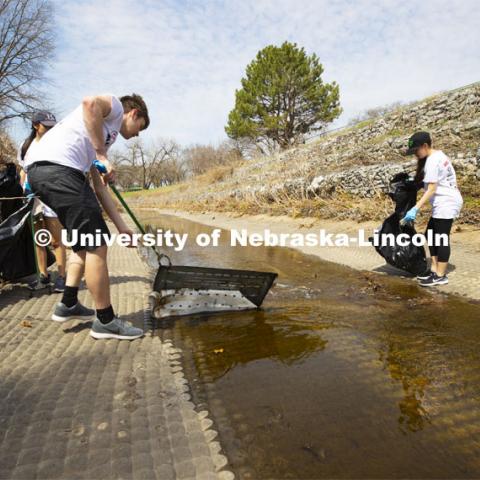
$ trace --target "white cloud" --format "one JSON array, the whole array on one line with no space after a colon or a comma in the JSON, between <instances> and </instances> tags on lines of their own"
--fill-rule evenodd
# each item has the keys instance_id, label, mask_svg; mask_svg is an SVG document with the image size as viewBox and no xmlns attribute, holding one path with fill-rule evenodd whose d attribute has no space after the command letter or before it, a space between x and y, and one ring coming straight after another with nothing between
<instances>
[{"instance_id":1,"label":"white cloud","mask_svg":"<svg viewBox=\"0 0 480 480\"><path fill-rule=\"evenodd\" d=\"M329 0L157 1L133 2L125 0L58 1L55 14L59 32L57 56L50 71L56 86L50 96L57 101L55 107L62 115L74 108L85 94L110 92L118 94L137 92L144 96L151 112L152 122L146 137L172 137L184 144L215 142L225 137L223 129L246 66L264 46L290 40L317 54L325 68L325 80L339 82L344 116L336 123L345 123L349 117L367 108L400 100L406 101L479 80L480 67L479 44L480 3L476 0L377 1L371 0Z\"/></svg>"}]
</instances>

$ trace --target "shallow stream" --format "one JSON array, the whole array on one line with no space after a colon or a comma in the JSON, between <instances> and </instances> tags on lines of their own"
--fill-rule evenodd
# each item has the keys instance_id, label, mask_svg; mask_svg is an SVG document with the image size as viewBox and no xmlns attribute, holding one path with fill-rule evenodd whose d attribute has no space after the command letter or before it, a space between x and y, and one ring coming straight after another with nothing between
<instances>
[{"instance_id":1,"label":"shallow stream","mask_svg":"<svg viewBox=\"0 0 480 480\"><path fill-rule=\"evenodd\" d=\"M192 397L200 409L209 409L233 470L239 479L331 478L480 478L480 304L418 287L414 279L382 276L329 263L287 248L229 247L226 240L218 247L199 248L192 240L199 232L210 232L212 228L174 217L144 215L142 221L155 227L189 233L187 248L181 252L164 251L178 264L273 271L278 273L278 281L265 300L261 310L204 316L181 317L158 324L156 334L173 339L176 345L184 350L184 369L192 389ZM229 240L228 232L222 232L222 239Z\"/></svg>"}]
</instances>

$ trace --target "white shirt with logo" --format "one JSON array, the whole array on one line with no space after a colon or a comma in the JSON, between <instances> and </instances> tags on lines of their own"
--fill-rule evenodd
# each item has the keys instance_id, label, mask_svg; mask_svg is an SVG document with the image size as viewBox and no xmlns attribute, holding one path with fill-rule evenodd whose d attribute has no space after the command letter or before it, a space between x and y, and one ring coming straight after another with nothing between
<instances>
[{"instance_id":1,"label":"white shirt with logo","mask_svg":"<svg viewBox=\"0 0 480 480\"><path fill-rule=\"evenodd\" d=\"M424 185L426 190L429 183L437 183L435 195L429 200L433 207L432 218L448 219L452 219L458 216L463 204L463 200L457 185L456 176L455 171L449 157L439 150L435 150L426 160L424 171Z\"/></svg>"},{"instance_id":2,"label":"white shirt with logo","mask_svg":"<svg viewBox=\"0 0 480 480\"><path fill-rule=\"evenodd\" d=\"M46 161L77 169L85 173L89 170L96 157L96 154L85 125L82 104L71 113L43 135L42 140L33 152L29 151L24 163L26 168L36 162L41 161ZM124 112L123 107L118 98L112 96L112 107L108 116L103 119L103 132L106 151L115 142L121 127Z\"/></svg>"}]
</instances>

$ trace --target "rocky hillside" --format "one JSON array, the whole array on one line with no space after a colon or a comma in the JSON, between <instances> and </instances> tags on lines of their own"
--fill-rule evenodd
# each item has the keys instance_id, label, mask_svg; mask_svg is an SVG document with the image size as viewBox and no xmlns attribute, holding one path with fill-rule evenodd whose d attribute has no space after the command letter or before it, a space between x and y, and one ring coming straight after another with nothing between
<instances>
[{"instance_id":1,"label":"rocky hillside","mask_svg":"<svg viewBox=\"0 0 480 480\"><path fill-rule=\"evenodd\" d=\"M364 214L368 216L383 215L390 207L384 193L392 176L401 171L414 171L415 159L404 156L408 138L416 130L430 131L436 147L445 151L452 159L458 173L460 188L467 200L462 219L470 224L480 222L480 160L477 154L480 144L480 82L457 90L441 93L409 106L398 109L381 118L366 121L349 128L327 134L311 143L272 156L246 161L239 166L218 168L186 184L179 185L154 195L149 202L162 206L203 210L223 210L322 216L337 216L361 219Z\"/></svg>"}]
</instances>

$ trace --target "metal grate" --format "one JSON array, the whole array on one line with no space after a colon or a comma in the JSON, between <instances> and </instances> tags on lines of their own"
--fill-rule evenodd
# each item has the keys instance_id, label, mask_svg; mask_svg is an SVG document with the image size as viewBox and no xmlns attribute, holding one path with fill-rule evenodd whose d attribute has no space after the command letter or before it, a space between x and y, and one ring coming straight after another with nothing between
<instances>
[{"instance_id":1,"label":"metal grate","mask_svg":"<svg viewBox=\"0 0 480 480\"><path fill-rule=\"evenodd\" d=\"M186 266L160 266L154 282L154 290L158 292L171 289L226 290L234 290L239 291L254 304L259 308L277 276L277 273L252 271L244 270L222 269L202 267Z\"/></svg>"}]
</instances>

